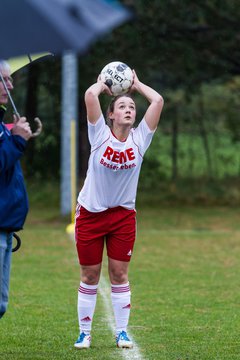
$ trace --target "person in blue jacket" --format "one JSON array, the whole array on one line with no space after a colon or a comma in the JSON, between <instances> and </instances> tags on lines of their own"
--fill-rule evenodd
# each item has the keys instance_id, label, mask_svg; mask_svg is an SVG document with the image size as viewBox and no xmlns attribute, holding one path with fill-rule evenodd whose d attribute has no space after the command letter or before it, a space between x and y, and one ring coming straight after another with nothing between
<instances>
[{"instance_id":1,"label":"person in blue jacket","mask_svg":"<svg viewBox=\"0 0 240 360\"><path fill-rule=\"evenodd\" d=\"M21 117L14 115L14 122L11 131L7 128L3 121L4 114L6 110L6 106L8 102L8 94L0 77L0 318L3 316L7 309L9 293L9 287L13 233L18 230L22 229L28 212L28 200L22 172L19 161L23 154L26 147L27 142L30 138L32 134L29 124L25 117ZM11 76L10 66L6 61L0 60L0 71L9 92L13 89L13 84Z\"/></svg>"}]
</instances>

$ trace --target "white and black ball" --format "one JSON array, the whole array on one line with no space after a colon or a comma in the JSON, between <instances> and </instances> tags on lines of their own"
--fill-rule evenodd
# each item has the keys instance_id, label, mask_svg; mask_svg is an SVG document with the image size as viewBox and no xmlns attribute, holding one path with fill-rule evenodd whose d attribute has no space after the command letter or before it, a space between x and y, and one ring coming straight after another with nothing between
<instances>
[{"instance_id":1,"label":"white and black ball","mask_svg":"<svg viewBox=\"0 0 240 360\"><path fill-rule=\"evenodd\" d=\"M133 83L133 73L130 67L124 63L119 61L113 61L115 62L108 63L102 70L100 74L101 80L105 82L105 83L110 89L113 95L116 96L121 95L127 93L130 89Z\"/></svg>"}]
</instances>

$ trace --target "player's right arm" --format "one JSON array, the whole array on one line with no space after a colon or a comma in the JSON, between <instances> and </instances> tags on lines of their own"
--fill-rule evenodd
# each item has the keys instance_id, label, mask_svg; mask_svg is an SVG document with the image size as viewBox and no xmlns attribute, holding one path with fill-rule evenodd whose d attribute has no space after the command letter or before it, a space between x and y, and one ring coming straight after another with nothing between
<instances>
[{"instance_id":1,"label":"player's right arm","mask_svg":"<svg viewBox=\"0 0 240 360\"><path fill-rule=\"evenodd\" d=\"M101 107L99 99L99 95L104 92L110 95L111 95L111 93L109 89L105 83L101 81L100 77L99 77L96 83L95 83L88 88L85 93L85 101L87 112L87 116L88 120L91 124L95 124L100 117L102 113Z\"/></svg>"}]
</instances>

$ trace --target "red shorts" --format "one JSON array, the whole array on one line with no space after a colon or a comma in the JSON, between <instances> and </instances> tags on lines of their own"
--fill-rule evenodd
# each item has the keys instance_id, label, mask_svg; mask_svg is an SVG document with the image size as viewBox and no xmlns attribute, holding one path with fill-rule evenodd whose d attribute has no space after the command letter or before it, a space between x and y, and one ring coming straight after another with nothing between
<instances>
[{"instance_id":1,"label":"red shorts","mask_svg":"<svg viewBox=\"0 0 240 360\"><path fill-rule=\"evenodd\" d=\"M95 265L102 262L104 243L106 239L107 256L116 260L130 262L136 235L136 210L129 210L122 207L111 208L101 212L94 213L87 210L78 204L76 212L75 233L75 237L80 265Z\"/></svg>"}]
</instances>

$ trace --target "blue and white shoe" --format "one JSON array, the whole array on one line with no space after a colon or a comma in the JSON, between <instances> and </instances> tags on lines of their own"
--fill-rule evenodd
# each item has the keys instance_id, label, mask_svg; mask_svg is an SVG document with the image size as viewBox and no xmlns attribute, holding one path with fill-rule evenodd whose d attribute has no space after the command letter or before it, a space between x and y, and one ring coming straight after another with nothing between
<instances>
[{"instance_id":1,"label":"blue and white shoe","mask_svg":"<svg viewBox=\"0 0 240 360\"><path fill-rule=\"evenodd\" d=\"M89 348L91 344L91 336L90 334L86 334L83 332L81 332L77 340L74 345L75 348L80 349Z\"/></svg>"},{"instance_id":2,"label":"blue and white shoe","mask_svg":"<svg viewBox=\"0 0 240 360\"><path fill-rule=\"evenodd\" d=\"M127 333L125 331L121 331L118 335L117 333L116 339L117 347L122 348L131 348L133 347L133 343L132 342L128 337Z\"/></svg>"}]
</instances>

